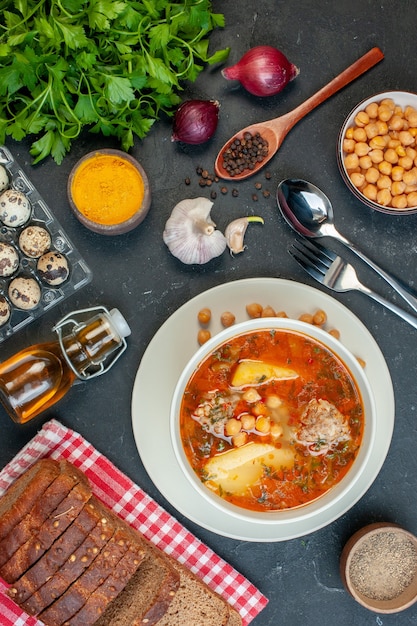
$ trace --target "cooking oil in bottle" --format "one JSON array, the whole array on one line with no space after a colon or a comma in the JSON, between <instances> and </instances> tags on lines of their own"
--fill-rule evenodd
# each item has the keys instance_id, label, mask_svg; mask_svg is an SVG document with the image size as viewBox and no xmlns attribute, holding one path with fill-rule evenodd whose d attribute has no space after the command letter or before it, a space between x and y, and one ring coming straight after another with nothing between
<instances>
[{"instance_id":1,"label":"cooking oil in bottle","mask_svg":"<svg viewBox=\"0 0 417 626\"><path fill-rule=\"evenodd\" d=\"M0 364L0 401L14 421L22 424L27 422L60 400L77 380L87 380L102 374L110 368L126 348L125 338L130 334L130 328L121 314L116 308L109 311L102 306L71 313L61 320L54 328L58 335L58 340L41 344L36 344L24 349ZM85 313L90 316L85 320Z\"/></svg>"}]
</instances>

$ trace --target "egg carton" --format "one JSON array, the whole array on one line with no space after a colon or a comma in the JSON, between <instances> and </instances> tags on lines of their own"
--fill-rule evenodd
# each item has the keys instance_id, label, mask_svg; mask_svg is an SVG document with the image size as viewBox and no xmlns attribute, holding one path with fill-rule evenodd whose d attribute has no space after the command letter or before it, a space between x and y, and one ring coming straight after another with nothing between
<instances>
[{"instance_id":1,"label":"egg carton","mask_svg":"<svg viewBox=\"0 0 417 626\"><path fill-rule=\"evenodd\" d=\"M9 182L7 188L23 193L30 203L30 216L27 222L15 227L0 220L0 243L10 244L18 253L18 265L12 276L0 276L0 299L3 306L10 309L10 316L7 322L0 326L0 343L2 342L86 285L92 280L92 273L89 268L36 188L6 147L0 145L0 165L7 171ZM47 252L58 253L62 256L68 265L68 275L62 284L56 285L47 284L38 268L38 258L33 258L25 254L19 244L19 237L22 231L29 226L39 226L49 233L51 242ZM39 303L28 311L15 305L10 298L9 287L12 281L19 277L34 279L40 288ZM4 193L4 188L0 193Z\"/></svg>"}]
</instances>

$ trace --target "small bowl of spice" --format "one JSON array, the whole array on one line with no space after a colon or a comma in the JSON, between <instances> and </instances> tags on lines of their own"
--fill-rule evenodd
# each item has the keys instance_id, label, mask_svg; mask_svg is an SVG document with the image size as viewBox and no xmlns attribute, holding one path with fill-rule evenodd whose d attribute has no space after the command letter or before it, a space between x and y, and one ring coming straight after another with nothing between
<instances>
[{"instance_id":1,"label":"small bowl of spice","mask_svg":"<svg viewBox=\"0 0 417 626\"><path fill-rule=\"evenodd\" d=\"M67 188L68 197L71 208L76 217L84 226L97 233L107 235L119 235L132 230L144 220L149 210L151 202L151 193L147 176L143 168L138 161L125 152L114 149L105 149L88 153L76 163L69 176Z\"/></svg>"},{"instance_id":2,"label":"small bowl of spice","mask_svg":"<svg viewBox=\"0 0 417 626\"><path fill-rule=\"evenodd\" d=\"M397 525L383 522L368 525L356 532L347 542L342 552L340 563L340 570L343 583L348 591L356 601L366 608L377 613L389 614L403 611L415 603L417 599L417 537Z\"/></svg>"}]
</instances>

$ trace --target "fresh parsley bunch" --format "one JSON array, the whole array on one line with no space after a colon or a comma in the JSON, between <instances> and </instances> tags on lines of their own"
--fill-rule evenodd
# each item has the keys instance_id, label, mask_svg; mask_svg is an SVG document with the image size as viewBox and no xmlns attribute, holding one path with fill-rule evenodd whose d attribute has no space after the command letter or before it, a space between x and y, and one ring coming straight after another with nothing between
<instances>
[{"instance_id":1,"label":"fresh parsley bunch","mask_svg":"<svg viewBox=\"0 0 417 626\"><path fill-rule=\"evenodd\" d=\"M36 164L50 154L57 164L61 163L72 142L86 126L92 132L117 137L126 152L133 144L134 134L143 139L162 112L171 115L180 101L181 84L185 81L194 81L207 63L212 64L226 59L230 49L220 50L209 57L207 36L214 28L224 26L224 15L212 13L210 0L0 0L0 144L9 135L18 141L31 134L37 137L30 150Z\"/></svg>"}]
</instances>

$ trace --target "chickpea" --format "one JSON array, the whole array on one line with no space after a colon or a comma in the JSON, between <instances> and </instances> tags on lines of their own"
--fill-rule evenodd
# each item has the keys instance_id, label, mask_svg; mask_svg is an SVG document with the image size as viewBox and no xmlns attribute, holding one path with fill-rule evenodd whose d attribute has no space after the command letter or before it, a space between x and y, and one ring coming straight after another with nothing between
<instances>
[{"instance_id":1,"label":"chickpea","mask_svg":"<svg viewBox=\"0 0 417 626\"><path fill-rule=\"evenodd\" d=\"M369 140L375 137L379 134L379 130L378 125L374 122L367 124L364 129L366 133L367 139Z\"/></svg>"},{"instance_id":2,"label":"chickpea","mask_svg":"<svg viewBox=\"0 0 417 626\"><path fill-rule=\"evenodd\" d=\"M403 209L407 208L407 198L403 193L402 195L398 195L392 198L392 205L394 208Z\"/></svg>"},{"instance_id":3,"label":"chickpea","mask_svg":"<svg viewBox=\"0 0 417 626\"><path fill-rule=\"evenodd\" d=\"M362 359L363 358L357 356L356 358L358 362L361 366L363 368L367 367L366 366L366 361Z\"/></svg>"},{"instance_id":4,"label":"chickpea","mask_svg":"<svg viewBox=\"0 0 417 626\"><path fill-rule=\"evenodd\" d=\"M381 121L387 122L391 118L393 114L393 110L389 107L381 104L378 109L378 116Z\"/></svg>"},{"instance_id":5,"label":"chickpea","mask_svg":"<svg viewBox=\"0 0 417 626\"><path fill-rule=\"evenodd\" d=\"M282 400L277 396L272 394L268 396L266 400L266 405L271 409L275 409L282 405Z\"/></svg>"},{"instance_id":6,"label":"chickpea","mask_svg":"<svg viewBox=\"0 0 417 626\"><path fill-rule=\"evenodd\" d=\"M359 157L366 155L370 150L370 145L369 145L364 141L359 141L358 143L357 141L354 151L354 153ZM374 138L374 139L370 141L374 141L378 138Z\"/></svg>"},{"instance_id":7,"label":"chickpea","mask_svg":"<svg viewBox=\"0 0 417 626\"><path fill-rule=\"evenodd\" d=\"M298 319L301 321L311 324L313 324L313 315L308 313L303 313L305 314L300 315Z\"/></svg>"},{"instance_id":8,"label":"chickpea","mask_svg":"<svg viewBox=\"0 0 417 626\"><path fill-rule=\"evenodd\" d=\"M384 154L382 150L378 148L374 149L369 152L369 156L374 164L378 164L384 160Z\"/></svg>"},{"instance_id":9,"label":"chickpea","mask_svg":"<svg viewBox=\"0 0 417 626\"><path fill-rule=\"evenodd\" d=\"M359 111L355 118L354 123L355 121L356 126L361 127L362 127L369 123L369 116L367 112L365 111Z\"/></svg>"},{"instance_id":10,"label":"chickpea","mask_svg":"<svg viewBox=\"0 0 417 626\"><path fill-rule=\"evenodd\" d=\"M317 310L313 316L313 324L318 326L322 326L326 323L327 319L327 316L324 310Z\"/></svg>"},{"instance_id":11,"label":"chickpea","mask_svg":"<svg viewBox=\"0 0 417 626\"><path fill-rule=\"evenodd\" d=\"M371 120L377 118L378 114L378 104L375 102L371 103L365 108L365 110Z\"/></svg>"},{"instance_id":12,"label":"chickpea","mask_svg":"<svg viewBox=\"0 0 417 626\"><path fill-rule=\"evenodd\" d=\"M407 156L400 157L398 161L398 165L399 165L405 170L410 170L413 166L413 159L410 157L406 155Z\"/></svg>"},{"instance_id":13,"label":"chickpea","mask_svg":"<svg viewBox=\"0 0 417 626\"><path fill-rule=\"evenodd\" d=\"M228 311L221 314L220 320L223 327L227 328L231 326L235 323L235 319L236 319L234 314Z\"/></svg>"},{"instance_id":14,"label":"chickpea","mask_svg":"<svg viewBox=\"0 0 417 626\"><path fill-rule=\"evenodd\" d=\"M407 194L407 203L408 207L413 207L417 206L417 191L414 191Z\"/></svg>"},{"instance_id":15,"label":"chickpea","mask_svg":"<svg viewBox=\"0 0 417 626\"><path fill-rule=\"evenodd\" d=\"M256 421L256 430L257 430L262 433L266 434L270 432L271 426L270 418L266 416L260 416Z\"/></svg>"},{"instance_id":16,"label":"chickpea","mask_svg":"<svg viewBox=\"0 0 417 626\"><path fill-rule=\"evenodd\" d=\"M391 187L392 182L389 176L384 174L385 175L380 176L376 184L376 185L378 189L390 189Z\"/></svg>"},{"instance_id":17,"label":"chickpea","mask_svg":"<svg viewBox=\"0 0 417 626\"><path fill-rule=\"evenodd\" d=\"M248 414L243 414L240 419L242 427L242 429L249 431L255 428L256 420L255 416Z\"/></svg>"},{"instance_id":18,"label":"chickpea","mask_svg":"<svg viewBox=\"0 0 417 626\"><path fill-rule=\"evenodd\" d=\"M237 434L241 431L242 427L241 421L235 418L231 418L227 420L225 427L225 432L226 436L233 436Z\"/></svg>"},{"instance_id":19,"label":"chickpea","mask_svg":"<svg viewBox=\"0 0 417 626\"><path fill-rule=\"evenodd\" d=\"M250 318L260 318L262 314L263 307L260 304L256 303L251 303L246 306L246 311Z\"/></svg>"},{"instance_id":20,"label":"chickpea","mask_svg":"<svg viewBox=\"0 0 417 626\"><path fill-rule=\"evenodd\" d=\"M254 403L258 402L261 398L260 394L258 392L255 388L251 387L253 388L249 388L243 393L242 398L245 401L249 403Z\"/></svg>"},{"instance_id":21,"label":"chickpea","mask_svg":"<svg viewBox=\"0 0 417 626\"><path fill-rule=\"evenodd\" d=\"M256 417L260 416L264 416L268 415L268 407L262 402L257 402L252 408L251 410L253 415L257 416Z\"/></svg>"},{"instance_id":22,"label":"chickpea","mask_svg":"<svg viewBox=\"0 0 417 626\"><path fill-rule=\"evenodd\" d=\"M337 329L331 329L327 332L330 332L328 333L334 337L334 338L339 339L341 335L339 330Z\"/></svg>"},{"instance_id":23,"label":"chickpea","mask_svg":"<svg viewBox=\"0 0 417 626\"><path fill-rule=\"evenodd\" d=\"M247 443L248 437L247 433L243 431L240 432L232 437L232 443L234 447L241 447Z\"/></svg>"},{"instance_id":24,"label":"chickpea","mask_svg":"<svg viewBox=\"0 0 417 626\"><path fill-rule=\"evenodd\" d=\"M356 128L353 133L353 139L357 142L366 142L367 138L367 134L364 128Z\"/></svg>"},{"instance_id":25,"label":"chickpea","mask_svg":"<svg viewBox=\"0 0 417 626\"><path fill-rule=\"evenodd\" d=\"M355 187L360 188L364 185L366 179L364 174L358 172L355 172L351 173L350 178Z\"/></svg>"},{"instance_id":26,"label":"chickpea","mask_svg":"<svg viewBox=\"0 0 417 626\"><path fill-rule=\"evenodd\" d=\"M362 170L366 170L370 168L372 165L372 161L369 155L369 154L359 158L359 166Z\"/></svg>"},{"instance_id":27,"label":"chickpea","mask_svg":"<svg viewBox=\"0 0 417 626\"><path fill-rule=\"evenodd\" d=\"M205 329L201 329L198 333L197 338L199 344L202 345L208 341L211 337L211 334L209 330Z\"/></svg>"},{"instance_id":28,"label":"chickpea","mask_svg":"<svg viewBox=\"0 0 417 626\"><path fill-rule=\"evenodd\" d=\"M399 139L404 146L409 146L413 144L415 140L411 133L408 131L401 131L399 134Z\"/></svg>"},{"instance_id":29,"label":"chickpea","mask_svg":"<svg viewBox=\"0 0 417 626\"><path fill-rule=\"evenodd\" d=\"M345 153L353 153L354 151L355 144L356 142L352 139L347 139L345 138L343 142L343 149Z\"/></svg>"},{"instance_id":30,"label":"chickpea","mask_svg":"<svg viewBox=\"0 0 417 626\"><path fill-rule=\"evenodd\" d=\"M376 201L377 191L378 191L376 186L368 183L362 191L366 198L370 199L368 200Z\"/></svg>"},{"instance_id":31,"label":"chickpea","mask_svg":"<svg viewBox=\"0 0 417 626\"><path fill-rule=\"evenodd\" d=\"M403 178L403 182L407 185L413 185L417 184L417 168L414 167L414 168L408 171L404 172Z\"/></svg>"},{"instance_id":32,"label":"chickpea","mask_svg":"<svg viewBox=\"0 0 417 626\"><path fill-rule=\"evenodd\" d=\"M355 152L347 155L344 160L344 164L347 170L352 170L356 169L359 165L359 157Z\"/></svg>"},{"instance_id":33,"label":"chickpea","mask_svg":"<svg viewBox=\"0 0 417 626\"><path fill-rule=\"evenodd\" d=\"M285 311L280 311L276 313L276 317L283 318L288 318L288 316Z\"/></svg>"},{"instance_id":34,"label":"chickpea","mask_svg":"<svg viewBox=\"0 0 417 626\"><path fill-rule=\"evenodd\" d=\"M392 200L392 196L389 190L390 189L384 188L386 189L380 189L377 193L377 203L383 206L389 206Z\"/></svg>"},{"instance_id":35,"label":"chickpea","mask_svg":"<svg viewBox=\"0 0 417 626\"><path fill-rule=\"evenodd\" d=\"M404 172L404 168L403 168L400 166L394 166L392 169L391 173L391 177L394 182L397 181L402 181Z\"/></svg>"},{"instance_id":36,"label":"chickpea","mask_svg":"<svg viewBox=\"0 0 417 626\"><path fill-rule=\"evenodd\" d=\"M198 319L199 323L205 325L209 323L211 319L211 310L208 308L204 308L199 311L198 315Z\"/></svg>"},{"instance_id":37,"label":"chickpea","mask_svg":"<svg viewBox=\"0 0 417 626\"><path fill-rule=\"evenodd\" d=\"M404 182L402 180L400 181L394 181L391 187L391 193L393 196L397 196L403 194L405 190L406 186Z\"/></svg>"},{"instance_id":38,"label":"chickpea","mask_svg":"<svg viewBox=\"0 0 417 626\"><path fill-rule=\"evenodd\" d=\"M276 438L282 436L283 432L283 428L280 424L276 423L272 423L271 426L270 432L273 437Z\"/></svg>"},{"instance_id":39,"label":"chickpea","mask_svg":"<svg viewBox=\"0 0 417 626\"><path fill-rule=\"evenodd\" d=\"M398 161L399 156L395 149L391 147L386 150L384 154L385 162L387 162L391 164L392 165L396 164Z\"/></svg>"},{"instance_id":40,"label":"chickpea","mask_svg":"<svg viewBox=\"0 0 417 626\"><path fill-rule=\"evenodd\" d=\"M381 162L378 167L379 170L383 175L390 176L392 169L392 164L385 160Z\"/></svg>"},{"instance_id":41,"label":"chickpea","mask_svg":"<svg viewBox=\"0 0 417 626\"><path fill-rule=\"evenodd\" d=\"M379 170L375 167L371 167L366 171L365 176L365 180L369 183L373 184L376 183L380 175L380 174Z\"/></svg>"},{"instance_id":42,"label":"chickpea","mask_svg":"<svg viewBox=\"0 0 417 626\"><path fill-rule=\"evenodd\" d=\"M275 317L276 315L274 310L271 306L267 305L263 310L261 316L262 318L269 317Z\"/></svg>"}]
</instances>

